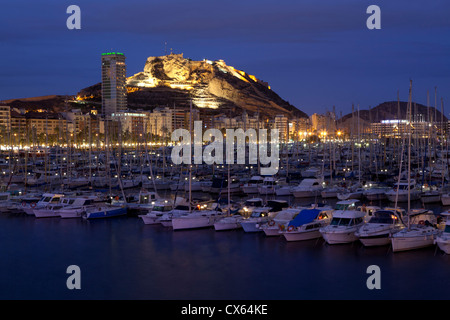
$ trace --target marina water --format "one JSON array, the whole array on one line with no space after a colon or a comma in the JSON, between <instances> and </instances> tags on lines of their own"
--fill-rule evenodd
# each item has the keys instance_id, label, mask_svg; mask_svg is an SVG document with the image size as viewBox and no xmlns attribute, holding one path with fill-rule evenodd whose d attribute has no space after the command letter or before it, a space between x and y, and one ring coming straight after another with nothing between
<instances>
[{"instance_id":1,"label":"marina water","mask_svg":"<svg viewBox=\"0 0 450 320\"><path fill-rule=\"evenodd\" d=\"M158 225L144 225L140 218L128 216L96 220L48 218L39 219L23 214L8 213L0 216L0 242L2 258L0 262L0 299L138 299L161 300L227 299L250 300L258 299L279 300L339 299L449 299L450 257L433 247L394 254L389 246L366 248L358 242L341 245L327 245L322 239L309 241L287 242L281 237L266 237L263 232L251 234L238 230L216 232L212 229L173 231ZM81 271L81 290L69 290L65 284L69 275L65 272L69 265L78 265ZM369 275L366 268L371 265L379 266L381 273L381 289L368 289L366 282ZM444 209L440 205L426 206L438 213ZM309 204L315 199L302 199L298 204Z\"/></svg>"}]
</instances>

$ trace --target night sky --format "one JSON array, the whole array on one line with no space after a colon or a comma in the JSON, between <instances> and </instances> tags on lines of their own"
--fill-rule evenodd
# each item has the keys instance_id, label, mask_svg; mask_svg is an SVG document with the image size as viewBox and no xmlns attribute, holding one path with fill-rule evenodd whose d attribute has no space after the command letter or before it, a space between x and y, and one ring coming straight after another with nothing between
<instances>
[{"instance_id":1,"label":"night sky","mask_svg":"<svg viewBox=\"0 0 450 320\"><path fill-rule=\"evenodd\" d=\"M426 105L428 89L434 106L434 88L437 87L438 100L450 101L450 0L408 1L322 0L242 0L238 1L196 0L139 1L135 0L83 1L20 1L3 1L1 6L2 16L0 20L0 100L55 94L76 94L80 89L100 82L100 57L102 52L115 51L123 52L127 58L127 76L142 71L147 57L165 55L165 41L168 52L181 53L194 60L211 59L223 59L228 64L268 82L281 97L308 114L330 112L335 105L337 112L349 113L353 103L363 109L375 106L382 102L396 100L398 89L402 101L408 101L409 79L413 80L413 100ZM81 8L81 30L70 30L66 27L67 7L74 4ZM381 30L370 30L366 27L367 7L374 4L381 8Z\"/></svg>"}]
</instances>

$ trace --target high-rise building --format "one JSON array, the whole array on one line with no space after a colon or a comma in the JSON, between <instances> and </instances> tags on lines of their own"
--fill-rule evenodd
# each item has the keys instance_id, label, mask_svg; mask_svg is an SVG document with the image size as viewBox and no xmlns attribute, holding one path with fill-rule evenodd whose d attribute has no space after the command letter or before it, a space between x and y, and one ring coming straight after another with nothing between
<instances>
[{"instance_id":1,"label":"high-rise building","mask_svg":"<svg viewBox=\"0 0 450 320\"><path fill-rule=\"evenodd\" d=\"M126 73L125 57L123 53L115 52L110 52L106 53L102 53L102 113L105 118L110 118L113 113L124 112L127 107Z\"/></svg>"}]
</instances>

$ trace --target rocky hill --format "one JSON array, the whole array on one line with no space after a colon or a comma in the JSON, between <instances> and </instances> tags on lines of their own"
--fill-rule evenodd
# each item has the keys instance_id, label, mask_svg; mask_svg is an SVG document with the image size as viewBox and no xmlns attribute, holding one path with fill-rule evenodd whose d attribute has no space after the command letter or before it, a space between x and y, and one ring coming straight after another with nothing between
<instances>
[{"instance_id":1,"label":"rocky hill","mask_svg":"<svg viewBox=\"0 0 450 320\"><path fill-rule=\"evenodd\" d=\"M273 117L279 114L283 114L291 118L309 117L305 113L290 104L273 91L267 83L245 72L229 66L222 60L212 61L208 60L194 61L183 57L183 54L170 54L165 56L149 57L146 62L143 71L132 76L127 79L128 99L129 108L150 110L157 106L163 105L180 108L189 108L189 102L192 98L193 107L208 113L224 113L228 115L240 115L244 110L250 115L259 112L264 117ZM98 99L101 93L101 85L97 84L79 91L78 95L89 100Z\"/></svg>"},{"instance_id":2,"label":"rocky hill","mask_svg":"<svg viewBox=\"0 0 450 320\"><path fill-rule=\"evenodd\" d=\"M387 101L389 102L384 102L369 110L360 110L359 113L360 119L365 121L378 122L382 120L399 119L408 119L407 111L408 107L408 102L400 101ZM424 121L441 121L441 112L433 107L428 107L418 103L412 102L411 116L413 121L416 119L420 119ZM340 118L338 122L345 122L352 119L352 112ZM355 106L354 117L356 118L358 114L357 108ZM444 114L443 121L448 121Z\"/></svg>"},{"instance_id":3,"label":"rocky hill","mask_svg":"<svg viewBox=\"0 0 450 320\"><path fill-rule=\"evenodd\" d=\"M64 112L67 108L67 101L72 99L72 96L54 95L50 95L46 96L42 96L25 98L10 99L8 100L4 100L0 103L10 106L12 108L22 109L29 111L43 110L47 110L51 112Z\"/></svg>"},{"instance_id":4,"label":"rocky hill","mask_svg":"<svg viewBox=\"0 0 450 320\"><path fill-rule=\"evenodd\" d=\"M358 119L358 111L356 107L354 108L354 112L346 115L337 120L337 124L339 128L347 131L348 132L358 132L358 123L360 132L366 132L370 127L370 123L377 123L383 120L408 119L407 111L408 107L408 102L400 101L400 104L396 101L387 101L389 102L384 102L375 107L368 110L359 110L359 122ZM439 110L433 107L429 107L413 102L412 103L411 117L412 121L426 121L441 122L441 118L444 122L448 121L447 117L443 116Z\"/></svg>"}]
</instances>

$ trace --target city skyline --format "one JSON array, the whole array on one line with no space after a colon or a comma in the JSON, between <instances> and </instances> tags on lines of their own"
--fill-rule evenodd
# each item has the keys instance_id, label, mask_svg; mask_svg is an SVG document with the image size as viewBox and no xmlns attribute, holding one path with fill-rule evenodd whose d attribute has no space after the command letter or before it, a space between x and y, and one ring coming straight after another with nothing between
<instances>
[{"instance_id":1,"label":"city skyline","mask_svg":"<svg viewBox=\"0 0 450 320\"><path fill-rule=\"evenodd\" d=\"M449 11L449 4L442 1L427 3L413 1L403 4L378 1L381 11L381 30L368 30L366 26L368 2L342 1L338 4L326 1L318 5L311 1L283 1L274 5L268 2L249 2L245 4L196 1L188 4L176 1L147 4L135 0L125 4L112 0L108 6L82 1L77 3L81 9L81 30L67 30L66 25L66 4L55 5L49 2L31 3L21 6L19 2L5 4L4 11L10 13L1 23L1 37L5 52L1 65L4 75L0 80L0 100L55 94L74 95L83 88L101 82L101 74L98 69L99 56L102 52L115 51L123 52L127 57L127 77L141 70L146 58L171 53L181 53L195 60L209 59L214 60L220 59L265 81L284 99L309 115L331 111L334 105L337 113L349 114L353 103L366 110L383 102L396 100L398 90L402 101L407 101L409 80L413 79L413 101L426 105L427 90L432 97L436 86L439 99L447 100L450 86L449 67L447 58L450 46L449 33L450 25L445 13Z\"/></svg>"}]
</instances>

